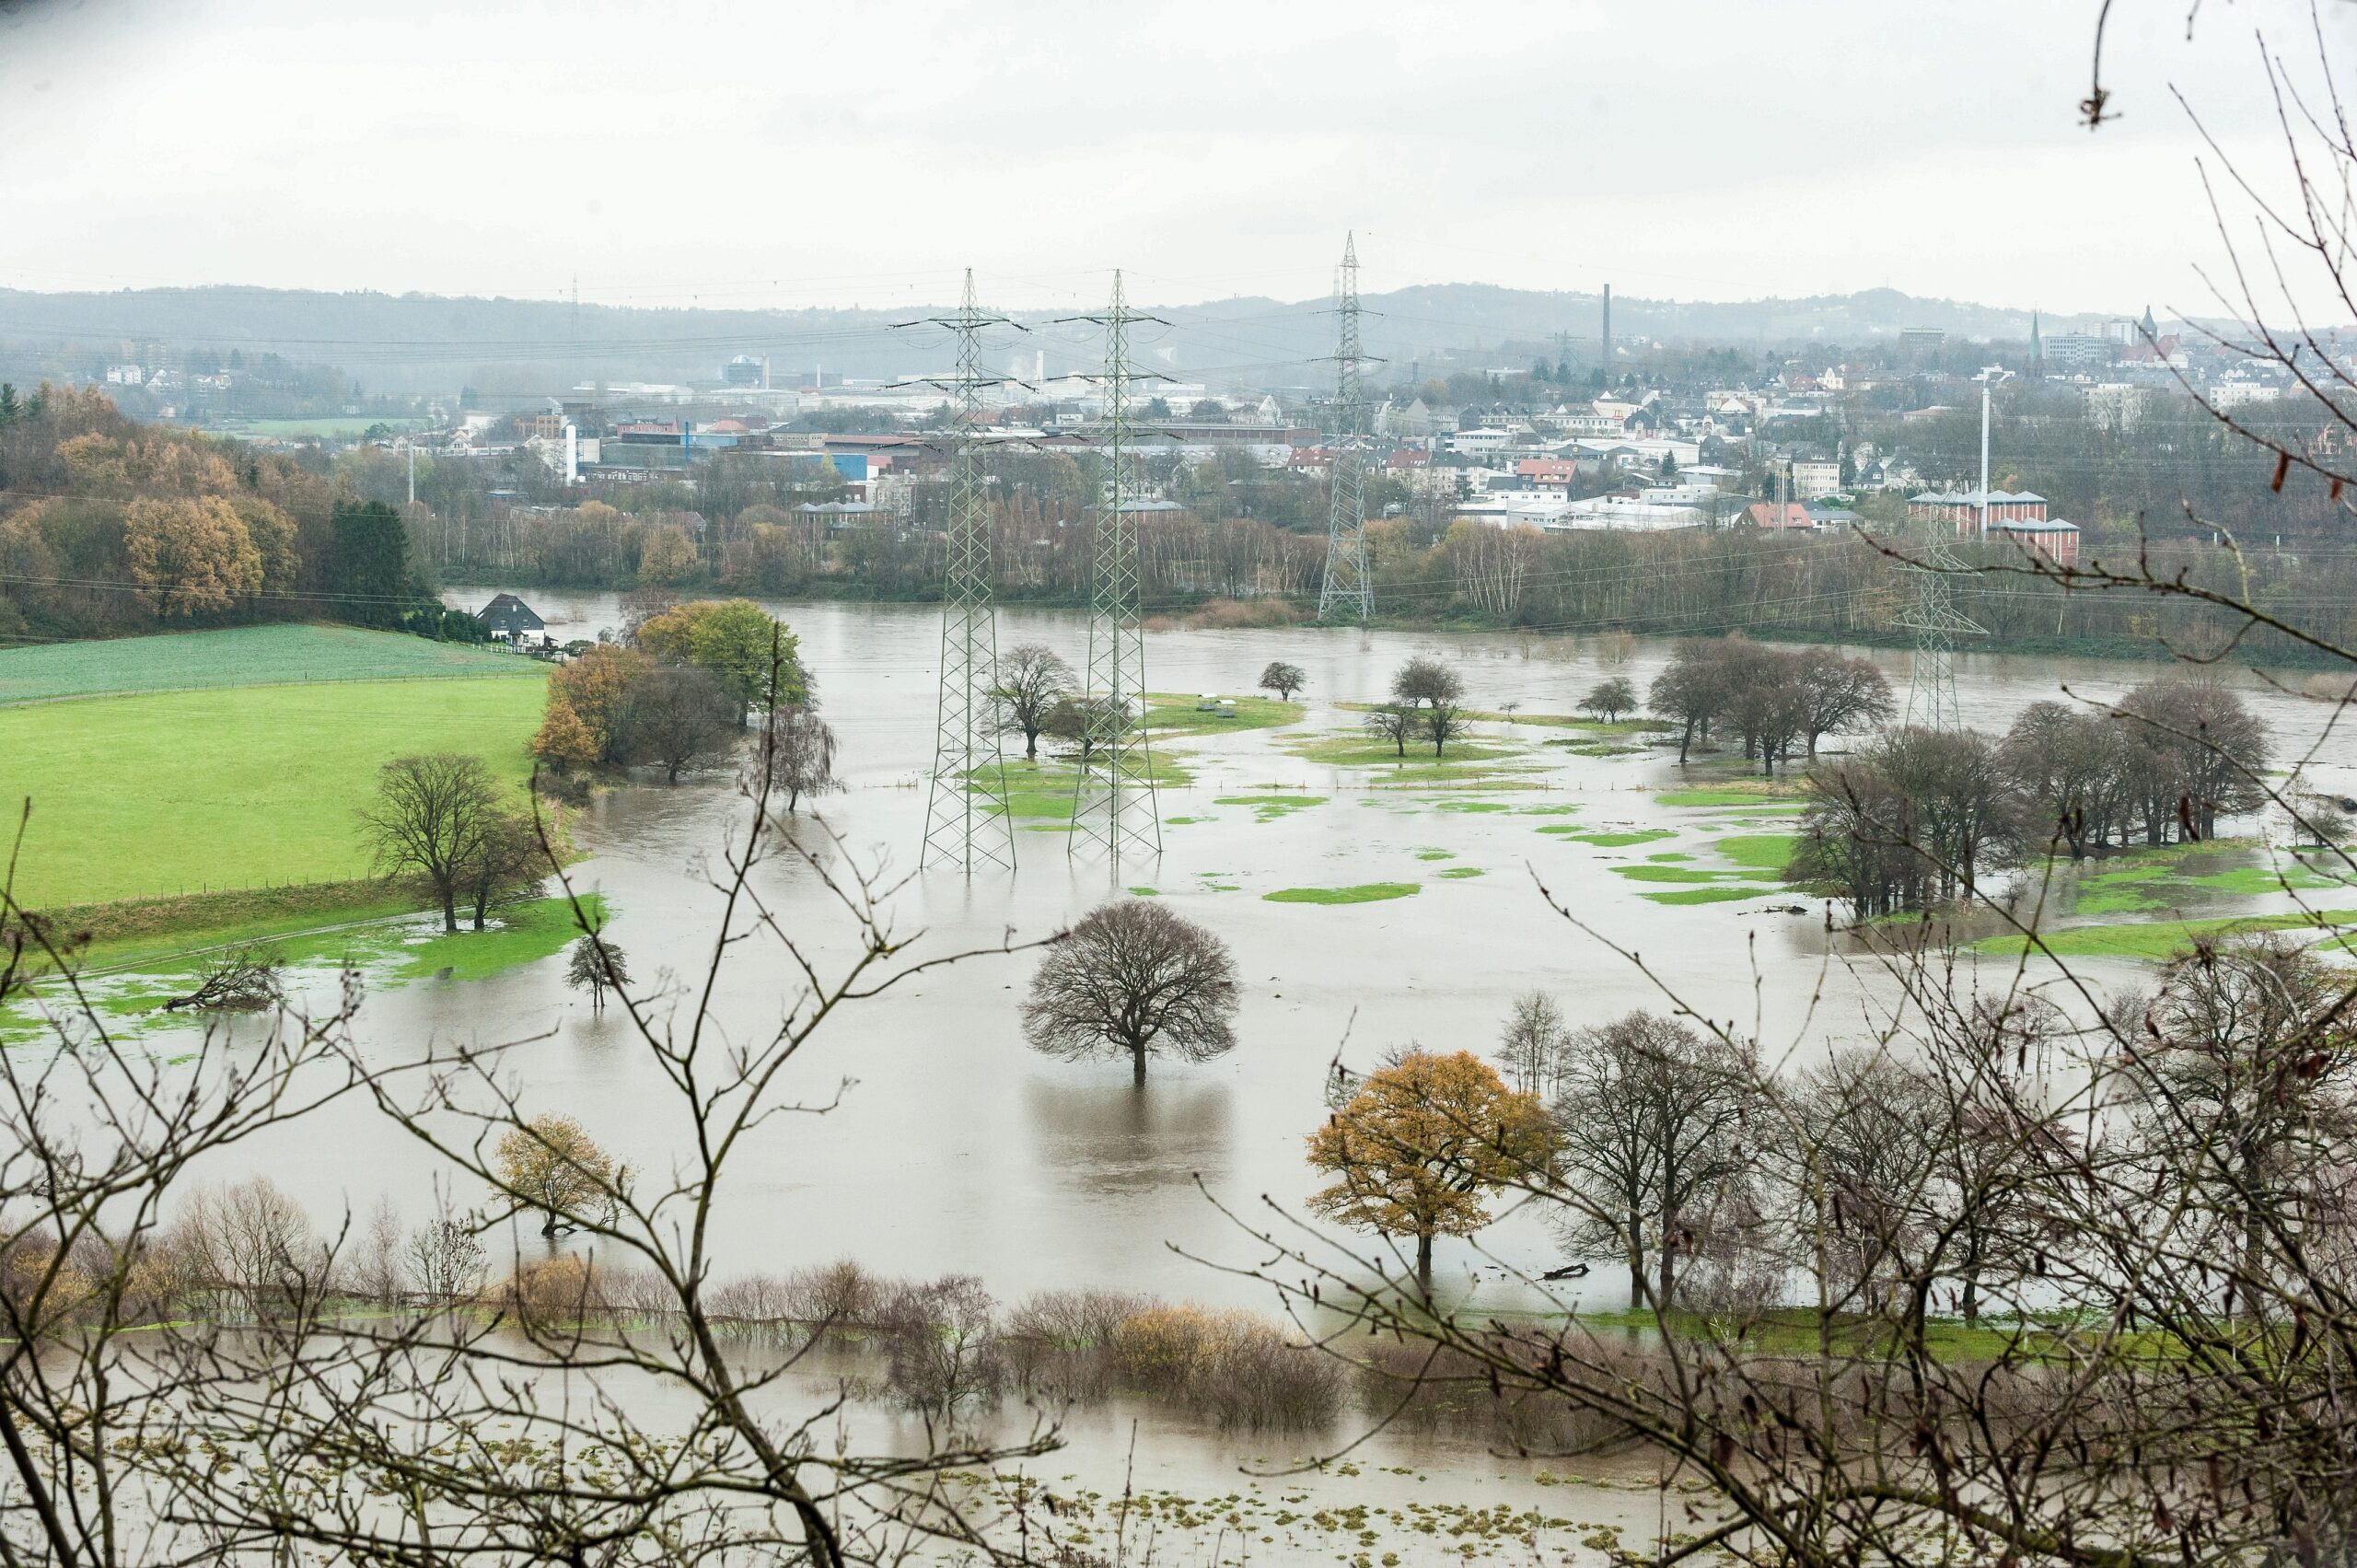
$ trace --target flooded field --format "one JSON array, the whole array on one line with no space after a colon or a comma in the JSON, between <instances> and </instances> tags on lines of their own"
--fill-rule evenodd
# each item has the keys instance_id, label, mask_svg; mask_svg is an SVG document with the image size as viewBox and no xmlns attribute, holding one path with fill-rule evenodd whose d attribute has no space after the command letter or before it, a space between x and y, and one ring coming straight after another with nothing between
<instances>
[{"instance_id":1,"label":"flooded field","mask_svg":"<svg viewBox=\"0 0 2357 1568\"><path fill-rule=\"evenodd\" d=\"M1004 1295L1081 1283L1260 1306L1259 1287L1204 1265L1252 1256L1219 1203L1295 1212L1315 1182L1302 1157L1335 1058L1360 1068L1406 1043L1489 1052L1514 996L1544 987L1586 1021L1667 1000L1758 1032L1772 1052L1812 1054L1863 1026L1858 1001L1878 980L1814 902L1778 882L1794 803L1753 795L1724 761L1678 772L1674 748L1546 724L1608 673L1646 683L1667 652L1648 644L1609 667L1594 641L1315 631L1169 631L1149 638L1151 687L1246 696L1264 662L1282 656L1309 672L1302 718L1277 727L1158 735L1157 752L1189 779L1162 792L1165 854L1119 866L1070 858L1054 817L1023 818L1015 876L913 875L932 743L937 617L920 607L783 606L819 678L848 786L796 830L831 869L871 877L885 918L918 957L1045 935L1119 889L1152 889L1230 944L1245 984L1237 1050L1210 1064L1157 1063L1143 1093L1121 1064L1052 1062L1025 1048L1016 1010L1034 958L986 956L944 969L843 1014L822 1037L791 1093L833 1109L770 1123L735 1172L725 1252L749 1272L848 1255L891 1275L973 1272ZM439 1040L526 1040L510 1058L529 1105L574 1115L620 1160L659 1170L671 1137L654 1071L631 1050L627 1025L563 985L563 957L546 940L489 977L378 958L358 1032L389 1061ZM577 821L576 887L599 895L640 981L700 973L718 917L708 869L746 811L731 780L605 793ZM355 1105L245 1153L327 1218L388 1196L407 1214L432 1207L428 1167L412 1143ZM1376 699L1401 658L1429 651L1460 666L1475 707L1518 705L1519 723L1480 723L1443 771L1376 761L1343 703ZM1967 721L1993 728L2058 688L2106 698L2152 673L2151 667L2011 658L1970 661L1961 689ZM821 953L847 954L856 925L809 867L781 859L761 884L787 927ZM2290 909L2256 846L2175 885L2187 913ZM722 976L718 1015L732 1030L773 1026L795 984L771 954L751 948ZM1517 1298L1470 1243L1442 1242L1444 1288L1509 1306ZM2247 696L2289 749L2312 743L2330 708L2255 686ZM1558 1260L1551 1236L1510 1215L1480 1238L1498 1261L1533 1271ZM1077 616L1005 612L1000 645L1039 640L1080 661L1086 625ZM621 618L610 597L540 601L557 633L591 634ZM2334 735L2311 774L2347 779L2357 747ZM1623 1283L1600 1269L1583 1300L1619 1306ZM2090 975L2133 980L2133 964L2097 958ZM178 1027L156 1022L144 1038L168 1053ZM1884 668L1903 691L1904 656L1887 655ZM1591 931L1549 909L1542 887Z\"/></svg>"},{"instance_id":2,"label":"flooded field","mask_svg":"<svg viewBox=\"0 0 2357 1568\"><path fill-rule=\"evenodd\" d=\"M890 1276L978 1275L1003 1302L1039 1290L1089 1285L1273 1312L1251 1269L1266 1259L1234 1219L1298 1215L1316 1181L1302 1157L1334 1062L1364 1069L1398 1045L1491 1051L1514 998L1537 987L1557 994L1576 1024L1679 1001L1798 1060L1855 1037L1895 988L1817 901L1780 881L1796 804L1714 757L1685 771L1650 732L1562 722L1606 675L1648 683L1669 650L1645 644L1614 660L1597 641L1317 631L1165 631L1148 638L1152 690L1248 697L1263 664L1282 656L1308 671L1301 713L1203 721L1182 701L1153 744L1178 782L1161 792L1164 854L1112 866L1068 855L1057 805L1068 785L1010 759L1020 810L1014 875L913 874L933 742L937 617L921 607L782 606L820 684L847 785L793 830L838 885L858 874L911 959L1044 936L1120 890L1167 900L1232 947L1245 988L1237 1050L1208 1064L1156 1062L1141 1089L1123 1063L1059 1063L1026 1049L1016 1012L1035 956L982 956L930 972L832 1020L782 1092L809 1110L766 1121L735 1163L720 1211L722 1272L780 1272L844 1256ZM1394 1562L1492 1554L1597 1555L1603 1526L1647 1534L1683 1504L1654 1476L1492 1457L1472 1443L1394 1434L1306 1480L1277 1473L1341 1444L1347 1433L1260 1439L1116 1405L1074 1413L1074 1447L1020 1478L969 1478L979 1498L1033 1485L1062 1489L1094 1551L1143 1527L1176 1560ZM634 1171L664 1172L684 1133L673 1095L621 1016L565 986L562 937L542 904L516 916L497 962L470 962L421 920L296 944L298 985L325 997L340 955L360 963L370 989L355 1031L374 1061L397 1063L448 1041L505 1042L523 1105L571 1116ZM748 812L730 778L606 792L575 822L576 889L596 896L658 1014L700 984L719 915L710 873ZM411 1221L435 1208L435 1166L417 1143L355 1099L238 1146L217 1178L266 1172L327 1228L387 1199ZM2261 914L2293 908L2261 822L2240 823L2241 842L2126 868L2090 866L2060 890L2066 919ZM1401 659L1428 652L1458 666L1483 722L1443 761L1387 761L1347 705L1378 699ZM1560 1262L1557 1240L1536 1216L1509 1213L1475 1241L1441 1241L1437 1286L1446 1298L1506 1310L1554 1305L1512 1277ZM1961 661L1966 721L1994 730L2040 697L2115 697L2155 667L1990 657ZM781 925L824 960L851 955L858 925L813 865L783 857L758 876ZM2250 681L2247 698L2320 785L2357 787L2357 745L2325 730L2331 709ZM720 975L714 1017L735 1037L773 1028L799 985L773 948L749 947ZM141 1009L168 992L153 975L101 978L142 1047L170 1059L192 1028ZM1005 612L1000 646L1039 641L1081 663L1086 628L1075 615ZM539 598L559 636L616 625L612 598ZM1608 1310L1628 1300L1619 1271L1602 1267L1553 1300ZM2094 957L2082 970L2100 986L2132 984L2150 970L2120 957ZM2000 984L2018 960L1991 950L1977 961ZM1903 695L1904 656L1875 655ZM1128 1457L1135 1421L1153 1439Z\"/></svg>"}]
</instances>

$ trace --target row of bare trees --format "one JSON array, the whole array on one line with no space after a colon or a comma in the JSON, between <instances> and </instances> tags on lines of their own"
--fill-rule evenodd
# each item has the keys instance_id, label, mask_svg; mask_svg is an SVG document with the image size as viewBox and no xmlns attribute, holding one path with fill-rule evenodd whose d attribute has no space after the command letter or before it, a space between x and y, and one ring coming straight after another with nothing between
<instances>
[{"instance_id":1,"label":"row of bare trees","mask_svg":"<svg viewBox=\"0 0 2357 1568\"><path fill-rule=\"evenodd\" d=\"M1794 650L1767 647L1733 633L1720 639L1681 643L1667 668L1653 681L1648 704L1655 714L1679 726L1679 761L1685 764L1695 744L1708 745L1714 724L1724 738L1740 739L1746 759L1758 759L1768 775L1799 746L1813 759L1823 737L1868 727L1887 721L1894 708L1887 682L1871 661L1819 647Z\"/></svg>"}]
</instances>

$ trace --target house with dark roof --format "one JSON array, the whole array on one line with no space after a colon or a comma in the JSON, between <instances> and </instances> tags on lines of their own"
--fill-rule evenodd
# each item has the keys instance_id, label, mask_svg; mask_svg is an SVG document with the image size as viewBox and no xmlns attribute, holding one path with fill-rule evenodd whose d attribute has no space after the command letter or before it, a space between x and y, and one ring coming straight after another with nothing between
<instances>
[{"instance_id":1,"label":"house with dark roof","mask_svg":"<svg viewBox=\"0 0 2357 1568\"><path fill-rule=\"evenodd\" d=\"M497 595L476 613L476 618L490 636L514 641L526 633L545 631L545 624L541 618L516 595L504 592Z\"/></svg>"}]
</instances>

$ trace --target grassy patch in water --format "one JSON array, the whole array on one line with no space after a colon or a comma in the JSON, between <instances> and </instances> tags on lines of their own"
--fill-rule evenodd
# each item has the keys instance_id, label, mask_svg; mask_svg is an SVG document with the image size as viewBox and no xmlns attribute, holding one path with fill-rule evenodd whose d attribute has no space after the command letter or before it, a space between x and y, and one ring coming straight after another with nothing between
<instances>
[{"instance_id":1,"label":"grassy patch in water","mask_svg":"<svg viewBox=\"0 0 2357 1568\"><path fill-rule=\"evenodd\" d=\"M1144 898L1160 897L1159 889L1150 886L1130 886L1127 890L1132 896Z\"/></svg>"},{"instance_id":2,"label":"grassy patch in water","mask_svg":"<svg viewBox=\"0 0 2357 1568\"><path fill-rule=\"evenodd\" d=\"M1215 797L1213 805L1251 808L1256 821L1264 823L1283 819L1295 811L1326 804L1329 797L1305 794L1254 794Z\"/></svg>"},{"instance_id":3,"label":"grassy patch in water","mask_svg":"<svg viewBox=\"0 0 2357 1568\"><path fill-rule=\"evenodd\" d=\"M1678 837L1676 830L1581 830L1573 824L1544 826L1537 831L1599 848L1622 848Z\"/></svg>"},{"instance_id":4,"label":"grassy patch in water","mask_svg":"<svg viewBox=\"0 0 2357 1568\"><path fill-rule=\"evenodd\" d=\"M1657 903L1675 906L1703 904L1741 900L1763 896L1769 890L1754 887L1750 888L1714 886L1684 889L1671 891L1646 892L1640 895Z\"/></svg>"},{"instance_id":5,"label":"grassy patch in water","mask_svg":"<svg viewBox=\"0 0 2357 1568\"><path fill-rule=\"evenodd\" d=\"M1738 865L1770 874L1781 879L1794 853L1798 836L1788 834L1756 834L1723 838L1714 842L1711 848L1720 856Z\"/></svg>"},{"instance_id":6,"label":"grassy patch in water","mask_svg":"<svg viewBox=\"0 0 2357 1568\"><path fill-rule=\"evenodd\" d=\"M1263 697L1237 697L1227 714L1198 710L1198 697L1174 693L1149 694L1145 720L1145 728L1156 732L1217 733L1277 727L1298 721L1306 713L1305 704Z\"/></svg>"},{"instance_id":7,"label":"grassy patch in water","mask_svg":"<svg viewBox=\"0 0 2357 1568\"><path fill-rule=\"evenodd\" d=\"M1051 759L1034 763L1012 760L1003 764L1009 813L1028 825L1053 819L1069 819L1080 771L1074 762ZM1191 782L1191 775L1164 752L1153 751L1149 774L1157 786L1178 786ZM976 775L970 774L970 790L981 782Z\"/></svg>"},{"instance_id":8,"label":"grassy patch in water","mask_svg":"<svg viewBox=\"0 0 2357 1568\"><path fill-rule=\"evenodd\" d=\"M1608 741L1585 740L1570 738L1554 738L1542 742L1546 746L1562 749L1570 754L1589 757L1608 757L1647 755L1652 749L1645 746L1615 745Z\"/></svg>"},{"instance_id":9,"label":"grassy patch in water","mask_svg":"<svg viewBox=\"0 0 2357 1568\"><path fill-rule=\"evenodd\" d=\"M1485 874L1483 868L1461 865L1446 868L1436 873L1439 877L1446 879L1460 880L1481 877Z\"/></svg>"},{"instance_id":10,"label":"grassy patch in water","mask_svg":"<svg viewBox=\"0 0 2357 1568\"><path fill-rule=\"evenodd\" d=\"M2357 909L2188 921L2113 923L2070 927L2044 933L2045 948L2061 957L2108 957L2163 961L2190 948L2199 937L2228 937L2271 931L2310 930L2346 951L2351 943L2337 933L2357 923ZM2015 956L2030 948L2028 937L2009 934L1983 938L1972 945L1977 952Z\"/></svg>"},{"instance_id":11,"label":"grassy patch in water","mask_svg":"<svg viewBox=\"0 0 2357 1568\"><path fill-rule=\"evenodd\" d=\"M1261 895L1266 901L1326 905L1337 905L1381 901L1411 896L1420 891L1420 886L1412 883L1381 882L1338 888L1299 888L1281 889Z\"/></svg>"},{"instance_id":12,"label":"grassy patch in water","mask_svg":"<svg viewBox=\"0 0 2357 1568\"><path fill-rule=\"evenodd\" d=\"M1805 809L1805 803L1796 799L1786 800L1772 797L1768 791L1724 786L1709 786L1664 791L1654 797L1657 804L1675 807L1739 807L1756 810L1797 811Z\"/></svg>"},{"instance_id":13,"label":"grassy patch in water","mask_svg":"<svg viewBox=\"0 0 2357 1568\"><path fill-rule=\"evenodd\" d=\"M1687 862L1692 860L1693 856L1685 853L1673 851L1654 853L1645 857L1650 861L1659 863Z\"/></svg>"},{"instance_id":14,"label":"grassy patch in water","mask_svg":"<svg viewBox=\"0 0 2357 1568\"><path fill-rule=\"evenodd\" d=\"M1610 866L1614 874L1631 880L1651 882L1696 884L1722 882L1741 877L1743 874L1738 872L1685 867L1647 863Z\"/></svg>"},{"instance_id":15,"label":"grassy patch in water","mask_svg":"<svg viewBox=\"0 0 2357 1568\"><path fill-rule=\"evenodd\" d=\"M1445 861L1456 858L1456 853L1450 850L1436 848L1425 848L1416 852L1416 858L1422 861Z\"/></svg>"}]
</instances>

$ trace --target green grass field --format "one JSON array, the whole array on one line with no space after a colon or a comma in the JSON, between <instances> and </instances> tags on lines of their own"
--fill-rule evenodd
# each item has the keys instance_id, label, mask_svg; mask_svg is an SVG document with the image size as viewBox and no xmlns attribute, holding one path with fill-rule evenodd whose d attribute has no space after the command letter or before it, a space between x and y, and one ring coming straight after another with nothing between
<instances>
[{"instance_id":1,"label":"green grass field","mask_svg":"<svg viewBox=\"0 0 2357 1568\"><path fill-rule=\"evenodd\" d=\"M1388 882L1365 884L1339 888L1298 888L1277 890L1261 895L1266 902L1337 905L1380 901L1412 896L1421 890L1417 884Z\"/></svg>"},{"instance_id":2,"label":"green grass field","mask_svg":"<svg viewBox=\"0 0 2357 1568\"><path fill-rule=\"evenodd\" d=\"M12 819L26 796L33 803L14 887L18 901L34 908L273 883L359 877L367 866L355 813L371 797L380 764L397 755L447 749L482 755L503 779L519 783L529 775L526 744L540 720L544 679L546 667L516 659L517 678L276 685L46 703L0 709L0 796ZM180 659L154 644L192 639L138 639L163 669L146 671L159 684ZM114 666L110 681L142 673L135 661ZM422 639L385 637L383 641L438 651ZM24 654L0 655L0 679L9 665ZM99 644L90 650L123 650L139 645ZM281 668L258 658L250 668Z\"/></svg>"},{"instance_id":3,"label":"green grass field","mask_svg":"<svg viewBox=\"0 0 2357 1568\"><path fill-rule=\"evenodd\" d=\"M547 667L527 658L401 634L331 626L278 625L157 636L64 643L0 652L0 705L98 694L314 682L470 676L544 679Z\"/></svg>"}]
</instances>

